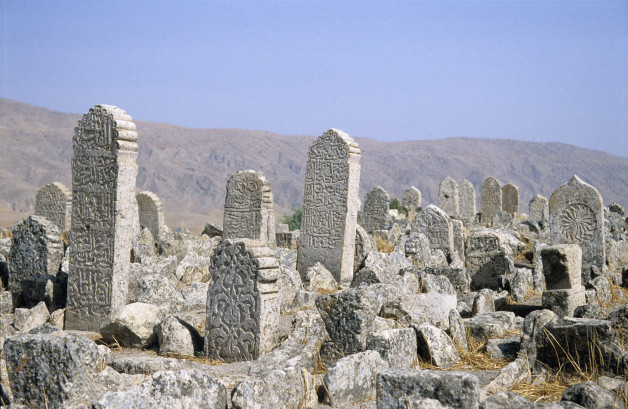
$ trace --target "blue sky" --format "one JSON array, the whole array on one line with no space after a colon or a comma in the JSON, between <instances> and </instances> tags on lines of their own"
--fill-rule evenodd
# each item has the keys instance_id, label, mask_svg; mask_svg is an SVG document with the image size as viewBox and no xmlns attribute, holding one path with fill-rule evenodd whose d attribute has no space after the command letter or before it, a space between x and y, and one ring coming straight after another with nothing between
<instances>
[{"instance_id":1,"label":"blue sky","mask_svg":"<svg viewBox=\"0 0 628 409\"><path fill-rule=\"evenodd\" d=\"M155 121L200 128L249 128L289 134L319 135L330 127L340 128L353 136L395 141L465 136L568 143L628 157L628 1L480 1L468 2L334 1L247 2L237 1L48 1L0 0L1 24L0 96L60 111L82 113L97 103L119 105L137 120Z\"/></svg>"}]
</instances>

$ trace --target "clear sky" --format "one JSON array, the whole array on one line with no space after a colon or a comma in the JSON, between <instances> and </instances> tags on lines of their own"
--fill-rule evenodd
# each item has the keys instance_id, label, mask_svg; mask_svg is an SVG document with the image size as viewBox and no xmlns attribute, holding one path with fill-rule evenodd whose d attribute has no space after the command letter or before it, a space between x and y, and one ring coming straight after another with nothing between
<instances>
[{"instance_id":1,"label":"clear sky","mask_svg":"<svg viewBox=\"0 0 628 409\"><path fill-rule=\"evenodd\" d=\"M319 135L332 126L355 136L394 141L462 136L562 142L628 157L628 1L431 1L333 1L246 2L236 1L46 1L0 0L1 24L1 59L0 96L60 111L83 113L97 103L119 105L137 120L156 121L201 128L249 128L291 134Z\"/></svg>"}]
</instances>

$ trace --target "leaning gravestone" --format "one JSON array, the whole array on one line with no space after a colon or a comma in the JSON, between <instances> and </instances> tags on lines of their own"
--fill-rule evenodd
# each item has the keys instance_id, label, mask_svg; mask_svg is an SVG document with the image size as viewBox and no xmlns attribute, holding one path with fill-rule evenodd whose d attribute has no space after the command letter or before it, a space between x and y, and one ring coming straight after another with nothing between
<instances>
[{"instance_id":1,"label":"leaning gravestone","mask_svg":"<svg viewBox=\"0 0 628 409\"><path fill-rule=\"evenodd\" d=\"M59 228L51 221L41 216L30 216L15 224L12 229L12 241L8 259L9 278L8 285L9 290L17 293L22 291L22 280L26 277L45 274L56 275L59 269L64 253L64 246Z\"/></svg>"},{"instance_id":2,"label":"leaning gravestone","mask_svg":"<svg viewBox=\"0 0 628 409\"><path fill-rule=\"evenodd\" d=\"M407 211L407 221L411 222L419 211L421 207L422 196L420 191L415 187L413 186L404 191L402 198L402 205Z\"/></svg>"},{"instance_id":3,"label":"leaning gravestone","mask_svg":"<svg viewBox=\"0 0 628 409\"><path fill-rule=\"evenodd\" d=\"M348 135L340 130L330 129L318 138L309 149L306 173L301 229L297 260L297 268L303 280L308 269L318 262L322 263L332 274L339 284L352 282L353 276L353 268L355 253L355 242L358 207L358 198L360 171L360 150L356 142Z\"/></svg>"},{"instance_id":4,"label":"leaning gravestone","mask_svg":"<svg viewBox=\"0 0 628 409\"><path fill-rule=\"evenodd\" d=\"M450 216L459 216L459 197L458 184L452 177L447 177L442 180L439 186L439 194L438 207L442 209L444 212Z\"/></svg>"},{"instance_id":5,"label":"leaning gravestone","mask_svg":"<svg viewBox=\"0 0 628 409\"><path fill-rule=\"evenodd\" d=\"M277 327L279 323L280 305L277 281L279 276L279 261L273 256L274 252L261 241L248 239L238 240L225 239L216 249L211 261L210 271L212 279L208 293L204 352L206 358L228 362L251 361L272 350L277 344Z\"/></svg>"},{"instance_id":6,"label":"leaning gravestone","mask_svg":"<svg viewBox=\"0 0 628 409\"><path fill-rule=\"evenodd\" d=\"M136 198L138 204L139 220L141 228L148 228L155 240L157 240L162 227L164 224L164 216L162 203L155 193L148 191L137 193Z\"/></svg>"},{"instance_id":7,"label":"leaning gravestone","mask_svg":"<svg viewBox=\"0 0 628 409\"><path fill-rule=\"evenodd\" d=\"M549 200L550 226L550 237L553 244L579 244L582 250L582 268L583 276L582 284L587 285L589 280L591 267L596 267L601 272L605 262L605 231L603 209L604 209L602 197L596 188L582 181L578 176L574 175L572 179L555 190Z\"/></svg>"},{"instance_id":8,"label":"leaning gravestone","mask_svg":"<svg viewBox=\"0 0 628 409\"><path fill-rule=\"evenodd\" d=\"M42 216L51 221L59 228L61 232L70 230L71 226L71 193L68 188L59 182L54 182L45 186L37 192L35 202L35 210L34 214L38 216Z\"/></svg>"},{"instance_id":9,"label":"leaning gravestone","mask_svg":"<svg viewBox=\"0 0 628 409\"><path fill-rule=\"evenodd\" d=\"M499 181L492 177L488 177L482 184L481 191L481 222L485 225L490 225L493 217L496 213L502 210L502 189Z\"/></svg>"},{"instance_id":10,"label":"leaning gravestone","mask_svg":"<svg viewBox=\"0 0 628 409\"><path fill-rule=\"evenodd\" d=\"M546 226L549 219L548 199L538 193L529 203L529 219L539 224L542 228Z\"/></svg>"},{"instance_id":11,"label":"leaning gravestone","mask_svg":"<svg viewBox=\"0 0 628 409\"><path fill-rule=\"evenodd\" d=\"M126 304L132 242L139 226L135 188L137 172L137 131L131 117L118 107L106 105L96 105L79 120L73 139L72 177L73 181L71 242L68 281L68 305L65 314L65 329L97 331L120 308Z\"/></svg>"},{"instance_id":12,"label":"leaning gravestone","mask_svg":"<svg viewBox=\"0 0 628 409\"><path fill-rule=\"evenodd\" d=\"M502 210L507 212L514 217L519 211L519 190L517 186L513 184L509 183L502 188Z\"/></svg>"},{"instance_id":13,"label":"leaning gravestone","mask_svg":"<svg viewBox=\"0 0 628 409\"><path fill-rule=\"evenodd\" d=\"M442 209L434 205L427 205L415 218L411 226L411 232L424 234L429 239L431 251L442 250L445 255L451 255L454 249L454 243L453 230L450 218Z\"/></svg>"},{"instance_id":14,"label":"leaning gravestone","mask_svg":"<svg viewBox=\"0 0 628 409\"><path fill-rule=\"evenodd\" d=\"M270 246L275 246L275 225L273 205L273 198L270 183L263 173L252 170L239 171L227 181L223 223L223 239L246 238L260 240Z\"/></svg>"},{"instance_id":15,"label":"leaning gravestone","mask_svg":"<svg viewBox=\"0 0 628 409\"><path fill-rule=\"evenodd\" d=\"M463 181L458 182L459 200L459 215L462 220L467 224L471 224L475 220L476 212L477 212L476 207L475 189L472 183L465 179L461 180Z\"/></svg>"},{"instance_id":16,"label":"leaning gravestone","mask_svg":"<svg viewBox=\"0 0 628 409\"><path fill-rule=\"evenodd\" d=\"M364 204L361 224L367 232L371 232L389 227L390 227L389 205L390 199L389 194L382 188L378 186L370 190L366 195Z\"/></svg>"}]
</instances>

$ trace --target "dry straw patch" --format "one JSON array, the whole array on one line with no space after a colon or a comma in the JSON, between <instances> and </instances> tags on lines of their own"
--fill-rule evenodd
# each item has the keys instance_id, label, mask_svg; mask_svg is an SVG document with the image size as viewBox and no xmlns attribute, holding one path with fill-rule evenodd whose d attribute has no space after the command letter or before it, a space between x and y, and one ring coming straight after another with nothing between
<instances>
[{"instance_id":1,"label":"dry straw patch","mask_svg":"<svg viewBox=\"0 0 628 409\"><path fill-rule=\"evenodd\" d=\"M378 251L382 253L389 254L394 250L395 245L379 235L376 235L378 246Z\"/></svg>"}]
</instances>

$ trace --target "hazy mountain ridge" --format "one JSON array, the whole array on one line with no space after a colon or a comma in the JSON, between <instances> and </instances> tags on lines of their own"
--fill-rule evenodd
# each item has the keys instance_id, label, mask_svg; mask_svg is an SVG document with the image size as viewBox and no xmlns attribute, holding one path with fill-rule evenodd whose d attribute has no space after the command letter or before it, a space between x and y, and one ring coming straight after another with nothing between
<instances>
[{"instance_id":1,"label":"hazy mountain ridge","mask_svg":"<svg viewBox=\"0 0 628 409\"><path fill-rule=\"evenodd\" d=\"M480 185L487 176L494 176L504 184L510 182L520 187L520 210L527 213L530 200L537 192L549 198L554 189L576 174L599 189L606 204L616 201L628 206L628 159L601 152L558 143L540 143L498 139L454 138L401 142L385 142L355 137L362 151L360 199L370 188L379 185L398 198L408 186L415 185L423 194L423 203L437 203L438 184L446 175L458 180L465 178L474 183L479 210ZM278 214L302 201L307 151L315 136L280 135L268 132L236 129L190 129L167 124L137 121L139 156L138 190L153 190L163 201L168 224L200 227L207 220L221 222L227 177L240 170L253 169L264 172L271 183ZM53 181L60 181L71 189L72 134L81 115L61 113L0 98L0 142L2 146L0 173L0 211L8 215L11 211L32 212L36 190Z\"/></svg>"}]
</instances>

